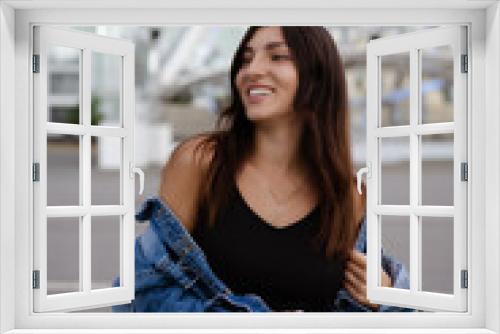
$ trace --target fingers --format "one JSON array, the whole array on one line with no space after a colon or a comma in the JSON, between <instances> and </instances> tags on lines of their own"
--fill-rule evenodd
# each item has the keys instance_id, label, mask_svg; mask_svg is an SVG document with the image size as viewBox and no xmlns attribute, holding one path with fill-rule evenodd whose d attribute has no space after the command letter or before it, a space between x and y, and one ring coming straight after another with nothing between
<instances>
[{"instance_id":1,"label":"fingers","mask_svg":"<svg viewBox=\"0 0 500 334\"><path fill-rule=\"evenodd\" d=\"M358 290L358 289L353 286L349 281L346 281L344 285L346 289L352 297L354 297L358 302L363 303L364 303L365 298L364 297Z\"/></svg>"},{"instance_id":2,"label":"fingers","mask_svg":"<svg viewBox=\"0 0 500 334\"><path fill-rule=\"evenodd\" d=\"M357 279L351 271L346 271L345 274L345 282L346 286L348 284L352 286L355 290L358 290L358 288L357 288L360 284L359 280Z\"/></svg>"},{"instance_id":3,"label":"fingers","mask_svg":"<svg viewBox=\"0 0 500 334\"><path fill-rule=\"evenodd\" d=\"M370 302L367 297L366 286L366 285L361 286L359 285L354 284L349 281L345 281L345 282L344 286L351 296L354 298L360 303L372 309L373 310L378 310L379 305Z\"/></svg>"},{"instance_id":4,"label":"fingers","mask_svg":"<svg viewBox=\"0 0 500 334\"><path fill-rule=\"evenodd\" d=\"M346 273L345 289L357 300L362 304L366 304L368 301L366 297L366 285L359 284L359 282L353 277L352 273Z\"/></svg>"},{"instance_id":5,"label":"fingers","mask_svg":"<svg viewBox=\"0 0 500 334\"><path fill-rule=\"evenodd\" d=\"M366 267L366 255L354 249L353 250L351 253L350 261L354 262L357 265L362 267Z\"/></svg>"},{"instance_id":6,"label":"fingers","mask_svg":"<svg viewBox=\"0 0 500 334\"><path fill-rule=\"evenodd\" d=\"M373 309L377 309L379 305L371 303L367 298L366 267L366 256L363 254L355 250L352 251L351 256L346 265L344 286L349 293L359 302Z\"/></svg>"},{"instance_id":7,"label":"fingers","mask_svg":"<svg viewBox=\"0 0 500 334\"><path fill-rule=\"evenodd\" d=\"M366 282L366 267L364 267L364 268L358 265L357 265L353 262L349 262L347 263L346 272L351 272L356 278L358 280L362 283L365 284Z\"/></svg>"},{"instance_id":8,"label":"fingers","mask_svg":"<svg viewBox=\"0 0 500 334\"><path fill-rule=\"evenodd\" d=\"M381 273L381 285L384 287L392 287L392 280L390 276L384 271L386 270L382 270Z\"/></svg>"},{"instance_id":9,"label":"fingers","mask_svg":"<svg viewBox=\"0 0 500 334\"><path fill-rule=\"evenodd\" d=\"M355 250L353 250L353 251L350 258L347 262L346 267L346 271L352 272L355 277L363 284L366 284L366 256L363 254Z\"/></svg>"},{"instance_id":10,"label":"fingers","mask_svg":"<svg viewBox=\"0 0 500 334\"><path fill-rule=\"evenodd\" d=\"M345 273L346 277L350 282L356 286L367 286L367 277L366 268L361 269L358 265L357 267L353 262L348 262ZM381 279L380 283L382 287L392 287L392 280L390 276L383 270L381 270Z\"/></svg>"},{"instance_id":11,"label":"fingers","mask_svg":"<svg viewBox=\"0 0 500 334\"><path fill-rule=\"evenodd\" d=\"M346 277L345 284L346 288L349 288L348 292L352 292L351 294L357 299L361 302L364 302L366 299L366 284L364 284L350 271L346 271L345 275Z\"/></svg>"}]
</instances>

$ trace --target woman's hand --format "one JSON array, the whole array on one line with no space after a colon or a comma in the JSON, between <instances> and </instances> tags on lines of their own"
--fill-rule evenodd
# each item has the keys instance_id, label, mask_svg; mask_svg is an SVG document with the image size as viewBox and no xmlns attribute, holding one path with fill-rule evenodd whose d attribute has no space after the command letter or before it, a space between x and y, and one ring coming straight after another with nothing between
<instances>
[{"instance_id":1,"label":"woman's hand","mask_svg":"<svg viewBox=\"0 0 500 334\"><path fill-rule=\"evenodd\" d=\"M379 304L373 304L367 299L366 260L366 256L354 249L350 258L347 262L344 285L346 289L358 302L376 311L379 307ZM387 273L382 270L382 286L387 287L391 287L392 285L391 279Z\"/></svg>"}]
</instances>

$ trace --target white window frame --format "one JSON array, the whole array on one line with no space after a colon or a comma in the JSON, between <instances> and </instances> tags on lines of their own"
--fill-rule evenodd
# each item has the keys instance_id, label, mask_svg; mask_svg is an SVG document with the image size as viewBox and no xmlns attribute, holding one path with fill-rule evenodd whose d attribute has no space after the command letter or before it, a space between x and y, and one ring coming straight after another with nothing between
<instances>
[{"instance_id":1,"label":"white window frame","mask_svg":"<svg viewBox=\"0 0 500 334\"><path fill-rule=\"evenodd\" d=\"M467 89L470 71L463 73L462 56L467 54L467 30L465 26L444 26L371 40L367 46L367 154L366 158L368 167L367 183L367 297L375 303L401 306L433 311L452 311L463 312L467 310L467 289L461 287L461 270L467 270L467 249L466 245L467 219L467 199L468 181L461 180L461 162L467 163ZM444 46L449 47L453 69L453 121L422 124L420 117L422 106L421 97L422 75L422 50ZM444 294L422 290L422 217L444 217L451 218L453 245L451 252L453 260L451 281L454 292ZM453 134L453 167L451 171L453 182L453 204L448 206L422 205L422 151L421 134ZM382 57L390 55L408 55L409 67L409 125L394 126L381 125ZM390 216L405 217L398 221L409 228L409 289L386 288L380 285L381 252L382 248L382 218ZM402 138L408 141L409 202L405 205L382 203L383 184L382 177L382 155L381 140Z\"/></svg>"},{"instance_id":2,"label":"white window frame","mask_svg":"<svg viewBox=\"0 0 500 334\"><path fill-rule=\"evenodd\" d=\"M268 3L262 0L245 3L238 3L215 0L204 4L204 9L198 9L199 1L187 0L181 3L147 0L138 1L92 0L66 1L62 0L40 1L12 0L0 2L0 185L0 333L48 333L47 329L61 329L65 333L76 333L88 328L91 333L120 333L127 329L142 329L140 333L152 333L155 327L165 333L179 333L181 328L200 333L255 332L256 327L260 333L309 332L345 333L347 328L356 329L355 333L500 333L500 291L499 287L500 209L499 147L500 71L500 7L496 1L438 0L407 1L389 0L325 1L309 2L302 0ZM469 41L471 81L468 103L469 162L468 219L468 257L470 261L468 313L426 313L396 314L371 313L355 314L336 313L208 314L68 314L64 313L36 314L32 312L31 267L33 209L30 200L32 192L31 171L33 125L30 112L32 107L31 54L31 25L39 24L125 24L133 25L206 24L228 25L245 24L352 25L400 25L469 24L471 34Z\"/></svg>"},{"instance_id":3,"label":"white window frame","mask_svg":"<svg viewBox=\"0 0 500 334\"><path fill-rule=\"evenodd\" d=\"M40 176L39 181L33 184L34 214L37 218L33 226L34 245L33 268L39 272L39 287L34 290L34 312L61 311L77 310L111 304L128 303L133 299L135 286L134 265L133 261L126 261L134 258L135 223L134 210L134 159L135 63L135 51L133 43L129 41L77 31L41 26L35 26L34 31L34 53L39 56L39 73L33 76L34 88L33 120L34 128L34 162L38 163ZM52 45L68 47L78 51L81 80L78 99L80 124L68 124L48 122L48 53ZM47 279L48 275L47 256L47 232L49 217L71 217L70 224L77 220L79 227L78 237L79 245L79 291L47 295ZM71 206L47 206L47 138L48 134L67 134L79 136L79 204ZM121 71L118 78L120 103L119 108L119 126L91 126L92 64L94 51L117 57ZM120 286L101 289L92 289L92 229L94 217L113 216L118 218L119 226L116 237L120 242L119 252ZM91 136L98 138L113 138L119 140L119 202L112 205L92 205L91 176Z\"/></svg>"}]
</instances>

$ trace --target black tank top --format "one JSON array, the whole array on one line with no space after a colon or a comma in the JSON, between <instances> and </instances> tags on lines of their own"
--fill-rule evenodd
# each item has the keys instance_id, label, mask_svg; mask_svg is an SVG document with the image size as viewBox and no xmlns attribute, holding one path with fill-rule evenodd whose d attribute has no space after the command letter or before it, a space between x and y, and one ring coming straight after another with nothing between
<instances>
[{"instance_id":1,"label":"black tank top","mask_svg":"<svg viewBox=\"0 0 500 334\"><path fill-rule=\"evenodd\" d=\"M313 238L319 230L319 205L303 218L284 228L276 228L269 224L250 208L235 185L232 190L233 198L224 209L220 210L218 217L213 227L209 228L202 218L198 221L192 234L195 240L203 250L213 271L233 292L238 294L253 293L263 298L274 311L293 310L299 309L312 312L331 311L331 307L344 277L344 263L334 260L327 260L321 248L313 247Z\"/></svg>"}]
</instances>

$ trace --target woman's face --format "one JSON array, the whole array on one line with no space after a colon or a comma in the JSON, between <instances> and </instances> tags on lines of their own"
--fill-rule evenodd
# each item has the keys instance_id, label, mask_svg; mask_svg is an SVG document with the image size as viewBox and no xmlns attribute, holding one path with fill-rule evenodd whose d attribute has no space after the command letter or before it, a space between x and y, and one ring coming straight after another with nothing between
<instances>
[{"instance_id":1,"label":"woman's face","mask_svg":"<svg viewBox=\"0 0 500 334\"><path fill-rule=\"evenodd\" d=\"M236 76L235 82L245 108L248 119L255 121L269 119L293 112L293 102L298 86L298 72L293 60L291 52L287 46L280 27L265 27L257 30L245 46L242 57L243 64Z\"/></svg>"}]
</instances>

